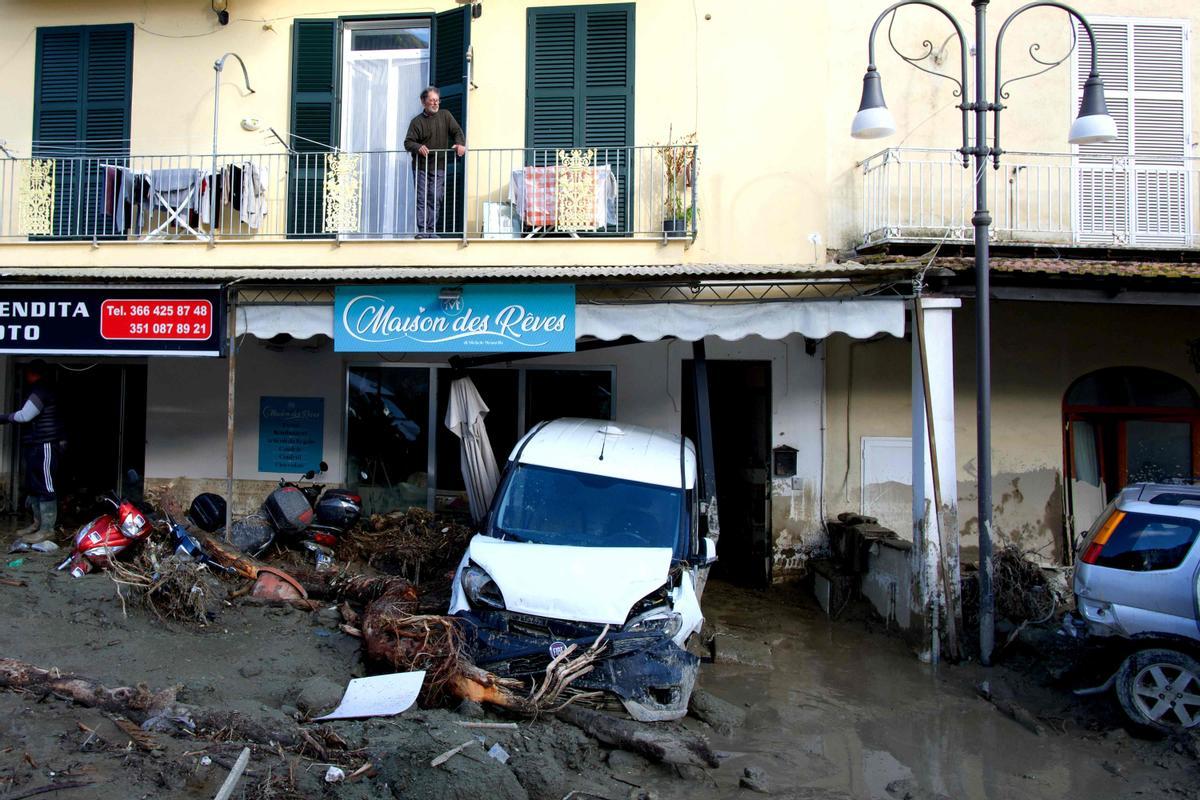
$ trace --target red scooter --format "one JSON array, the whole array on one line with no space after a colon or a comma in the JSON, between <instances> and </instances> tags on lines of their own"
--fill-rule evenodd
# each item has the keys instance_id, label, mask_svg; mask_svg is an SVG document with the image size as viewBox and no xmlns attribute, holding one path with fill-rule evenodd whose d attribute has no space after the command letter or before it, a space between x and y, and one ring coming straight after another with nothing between
<instances>
[{"instance_id":1,"label":"red scooter","mask_svg":"<svg viewBox=\"0 0 1200 800\"><path fill-rule=\"evenodd\" d=\"M80 528L74 538L71 555L58 566L58 570L69 568L73 577L79 578L96 568L102 569L108 567L112 559L132 545L147 537L154 527L148 513L139 507L136 502L122 498L114 492L98 497L101 502L112 506L113 511L99 516Z\"/></svg>"}]
</instances>

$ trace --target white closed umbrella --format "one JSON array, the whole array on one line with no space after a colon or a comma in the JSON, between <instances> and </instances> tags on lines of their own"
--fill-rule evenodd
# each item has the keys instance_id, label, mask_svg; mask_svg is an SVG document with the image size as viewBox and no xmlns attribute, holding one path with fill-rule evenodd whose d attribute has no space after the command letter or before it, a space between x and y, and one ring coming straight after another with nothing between
<instances>
[{"instance_id":1,"label":"white closed umbrella","mask_svg":"<svg viewBox=\"0 0 1200 800\"><path fill-rule=\"evenodd\" d=\"M499 471L483 419L489 410L470 377L463 377L454 380L451 385L449 401L444 425L460 439L460 462L472 517L477 522L483 521L499 482Z\"/></svg>"}]
</instances>

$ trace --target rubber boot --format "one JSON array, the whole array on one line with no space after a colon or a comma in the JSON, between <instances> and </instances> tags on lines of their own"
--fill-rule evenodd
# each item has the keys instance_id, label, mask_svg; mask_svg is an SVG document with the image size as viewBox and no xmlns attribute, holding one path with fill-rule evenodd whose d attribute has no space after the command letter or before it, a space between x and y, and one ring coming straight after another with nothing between
<instances>
[{"instance_id":1,"label":"rubber boot","mask_svg":"<svg viewBox=\"0 0 1200 800\"><path fill-rule=\"evenodd\" d=\"M46 541L53 538L57 517L57 500L40 500L38 504L39 527L33 534L21 537L20 541L31 545Z\"/></svg>"},{"instance_id":2,"label":"rubber boot","mask_svg":"<svg viewBox=\"0 0 1200 800\"><path fill-rule=\"evenodd\" d=\"M17 538L34 534L40 527L39 507L32 496L27 496L25 504L31 511L32 520L30 524L21 528L16 531Z\"/></svg>"}]
</instances>

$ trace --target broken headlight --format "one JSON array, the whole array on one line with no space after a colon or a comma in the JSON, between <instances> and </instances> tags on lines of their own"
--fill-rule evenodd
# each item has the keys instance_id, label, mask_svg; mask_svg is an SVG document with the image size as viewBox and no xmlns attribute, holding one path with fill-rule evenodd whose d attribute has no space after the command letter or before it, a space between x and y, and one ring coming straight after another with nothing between
<instances>
[{"instance_id":1,"label":"broken headlight","mask_svg":"<svg viewBox=\"0 0 1200 800\"><path fill-rule=\"evenodd\" d=\"M670 595L670 584L668 583L649 593L632 606L626 621L627 625L637 617L644 615L648 612L669 605Z\"/></svg>"},{"instance_id":2,"label":"broken headlight","mask_svg":"<svg viewBox=\"0 0 1200 800\"><path fill-rule=\"evenodd\" d=\"M674 638L681 628L683 619L681 614L673 612L666 608L657 608L629 620L622 629L625 633L647 633L660 634L668 638Z\"/></svg>"},{"instance_id":3,"label":"broken headlight","mask_svg":"<svg viewBox=\"0 0 1200 800\"><path fill-rule=\"evenodd\" d=\"M500 610L505 610L504 600L498 586L489 574L473 562L463 569L460 581L462 589L470 604L475 607L484 606Z\"/></svg>"}]
</instances>

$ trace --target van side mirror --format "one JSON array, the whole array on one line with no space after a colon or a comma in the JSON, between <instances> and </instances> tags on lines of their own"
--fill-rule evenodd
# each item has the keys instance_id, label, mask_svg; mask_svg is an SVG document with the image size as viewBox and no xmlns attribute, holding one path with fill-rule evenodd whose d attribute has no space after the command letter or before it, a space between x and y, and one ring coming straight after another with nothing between
<instances>
[{"instance_id":1,"label":"van side mirror","mask_svg":"<svg viewBox=\"0 0 1200 800\"><path fill-rule=\"evenodd\" d=\"M710 537L704 537L699 541L700 549L698 561L700 566L707 566L712 564L718 560L717 549L717 541Z\"/></svg>"}]
</instances>

